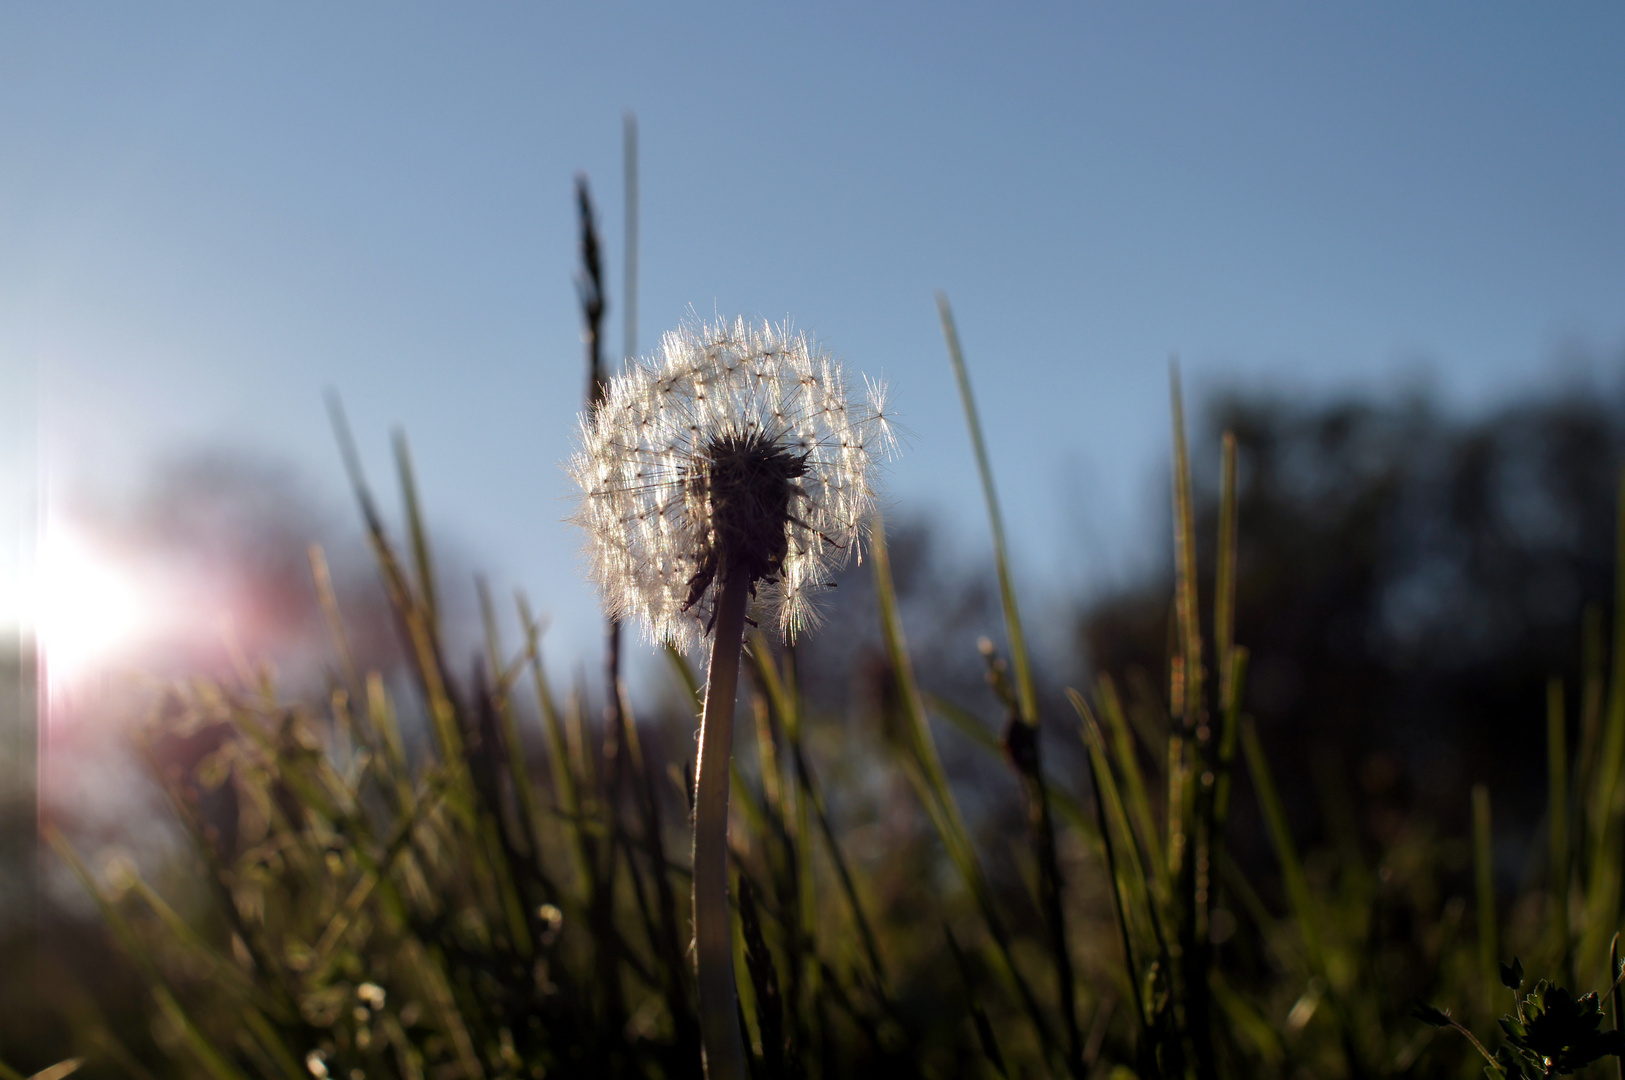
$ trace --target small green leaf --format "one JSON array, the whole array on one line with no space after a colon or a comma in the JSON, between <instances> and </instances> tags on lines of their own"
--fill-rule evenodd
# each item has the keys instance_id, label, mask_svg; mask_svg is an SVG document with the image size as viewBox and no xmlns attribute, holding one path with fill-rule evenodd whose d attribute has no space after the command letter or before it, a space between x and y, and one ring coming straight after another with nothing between
<instances>
[{"instance_id":1,"label":"small green leaf","mask_svg":"<svg viewBox=\"0 0 1625 1080\"><path fill-rule=\"evenodd\" d=\"M1499 964L1500 977L1504 986L1515 991L1520 989L1523 981L1524 971L1520 960L1515 956L1511 966L1503 963Z\"/></svg>"}]
</instances>

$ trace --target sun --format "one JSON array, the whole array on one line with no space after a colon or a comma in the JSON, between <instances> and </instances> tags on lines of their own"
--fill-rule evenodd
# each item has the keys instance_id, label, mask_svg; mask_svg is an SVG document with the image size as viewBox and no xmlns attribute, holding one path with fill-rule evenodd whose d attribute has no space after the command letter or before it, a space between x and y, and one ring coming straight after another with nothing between
<instances>
[{"instance_id":1,"label":"sun","mask_svg":"<svg viewBox=\"0 0 1625 1080\"><path fill-rule=\"evenodd\" d=\"M146 605L134 576L114 555L71 527L52 525L43 536L36 557L34 598L38 639L51 685L68 687L109 666L131 644L141 626Z\"/></svg>"}]
</instances>

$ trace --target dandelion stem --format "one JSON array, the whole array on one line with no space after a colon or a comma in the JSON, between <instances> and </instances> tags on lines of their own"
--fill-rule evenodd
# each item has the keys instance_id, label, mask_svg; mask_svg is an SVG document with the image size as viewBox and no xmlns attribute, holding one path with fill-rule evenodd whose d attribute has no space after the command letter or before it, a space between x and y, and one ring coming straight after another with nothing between
<instances>
[{"instance_id":1,"label":"dandelion stem","mask_svg":"<svg viewBox=\"0 0 1625 1080\"><path fill-rule=\"evenodd\" d=\"M714 638L701 725L699 759L695 783L693 867L693 912L700 1021L708 1080L746 1080L747 1074L737 1010L730 912L728 898L727 839L730 759L734 708L746 605L752 580L744 565L730 565L716 597Z\"/></svg>"}]
</instances>

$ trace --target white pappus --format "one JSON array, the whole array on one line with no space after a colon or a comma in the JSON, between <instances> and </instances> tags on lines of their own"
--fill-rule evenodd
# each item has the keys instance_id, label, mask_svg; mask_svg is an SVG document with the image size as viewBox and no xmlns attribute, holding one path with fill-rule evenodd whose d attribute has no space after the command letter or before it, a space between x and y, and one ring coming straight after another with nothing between
<instances>
[{"instance_id":1,"label":"white pappus","mask_svg":"<svg viewBox=\"0 0 1625 1080\"><path fill-rule=\"evenodd\" d=\"M809 595L857 551L876 500L874 466L896 449L883 385L866 379L861 397L850 395L841 365L801 332L740 321L691 324L666 333L656 353L611 382L600 405L581 419L578 449L567 467L583 494L574 520L586 529L591 572L610 614L639 622L648 638L688 647L707 636L723 574L730 568L749 576L758 624L775 624L786 639L816 621Z\"/></svg>"}]
</instances>

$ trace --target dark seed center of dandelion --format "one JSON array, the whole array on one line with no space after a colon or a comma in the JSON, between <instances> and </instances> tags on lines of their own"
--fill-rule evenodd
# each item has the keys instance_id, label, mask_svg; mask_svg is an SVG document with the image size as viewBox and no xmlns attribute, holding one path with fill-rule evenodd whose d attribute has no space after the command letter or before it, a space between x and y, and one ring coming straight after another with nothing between
<instances>
[{"instance_id":1,"label":"dark seed center of dandelion","mask_svg":"<svg viewBox=\"0 0 1625 1080\"><path fill-rule=\"evenodd\" d=\"M702 445L695 470L684 480L685 496L693 510L709 521L710 531L698 556L698 568L690 580L690 593L684 610L699 601L720 569L735 568L747 574L751 583L777 575L788 553L788 526L792 520L791 499L799 492L797 481L808 472L808 454L784 447L760 433L718 435Z\"/></svg>"}]
</instances>

